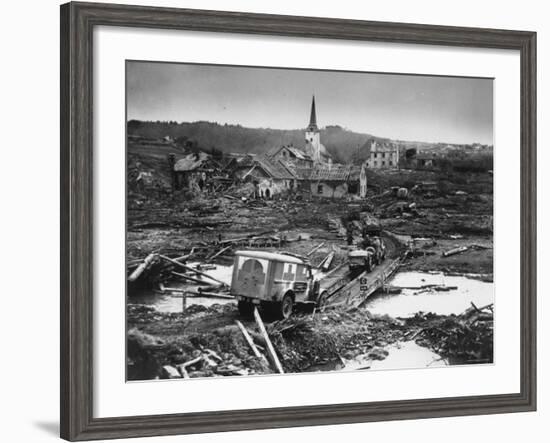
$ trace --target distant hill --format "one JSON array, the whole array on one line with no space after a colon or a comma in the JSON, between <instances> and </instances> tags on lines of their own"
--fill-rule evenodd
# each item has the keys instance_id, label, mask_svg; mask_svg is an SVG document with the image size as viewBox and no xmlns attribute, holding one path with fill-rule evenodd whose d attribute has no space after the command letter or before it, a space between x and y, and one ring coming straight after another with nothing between
<instances>
[{"instance_id":1,"label":"distant hill","mask_svg":"<svg viewBox=\"0 0 550 443\"><path fill-rule=\"evenodd\" d=\"M221 124L204 121L179 123L175 122L147 121L129 120L128 125L128 135L138 136L153 140L160 140L167 136L176 141L175 145L171 149L181 148L182 152L196 149L214 153L247 153L262 154L274 147L291 144L299 148L304 146L304 129L293 129L285 130L265 128L249 128L238 125ZM321 129L321 142L336 161L340 163L353 163L359 165L369 157L370 149L370 142L374 140L380 143L391 142L396 143L402 152L413 147L416 151L429 151L441 153L478 150L492 153L493 146L476 144L466 145L398 140L383 138L364 133L357 133L336 125L331 125ZM131 147L133 151L151 155L165 155L165 146L150 144L148 147L136 145Z\"/></svg>"},{"instance_id":2,"label":"distant hill","mask_svg":"<svg viewBox=\"0 0 550 443\"><path fill-rule=\"evenodd\" d=\"M192 142L200 149L209 151L213 149L227 153L252 153L261 154L276 146L291 144L301 148L304 144L304 129L283 130L264 128L248 128L237 125L222 125L215 123L202 121L189 123L165 122L150 122L131 120L128 124L128 134L141 136L153 139L159 139L168 136L175 140ZM382 141L389 141L384 139L367 134L353 132L338 126L328 126L321 130L321 142L337 162L347 163L368 156L368 142L371 139Z\"/></svg>"}]
</instances>

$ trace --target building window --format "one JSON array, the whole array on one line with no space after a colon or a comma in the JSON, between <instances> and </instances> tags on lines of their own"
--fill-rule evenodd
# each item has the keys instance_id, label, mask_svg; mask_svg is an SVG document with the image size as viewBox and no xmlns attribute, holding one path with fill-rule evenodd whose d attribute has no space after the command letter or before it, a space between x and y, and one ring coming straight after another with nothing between
<instances>
[{"instance_id":1,"label":"building window","mask_svg":"<svg viewBox=\"0 0 550 443\"><path fill-rule=\"evenodd\" d=\"M393 163L390 159L389 164L391 167L393 164Z\"/></svg>"},{"instance_id":2,"label":"building window","mask_svg":"<svg viewBox=\"0 0 550 443\"><path fill-rule=\"evenodd\" d=\"M323 194L323 185L319 184L317 188L317 193L319 194Z\"/></svg>"},{"instance_id":3,"label":"building window","mask_svg":"<svg viewBox=\"0 0 550 443\"><path fill-rule=\"evenodd\" d=\"M385 166L385 161L383 161L381 162L382 166Z\"/></svg>"}]
</instances>

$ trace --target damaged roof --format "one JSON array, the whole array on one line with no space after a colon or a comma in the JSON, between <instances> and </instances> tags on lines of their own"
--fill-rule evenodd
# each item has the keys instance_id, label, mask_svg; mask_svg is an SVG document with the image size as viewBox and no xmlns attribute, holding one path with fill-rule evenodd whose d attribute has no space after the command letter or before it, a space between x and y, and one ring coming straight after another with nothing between
<instances>
[{"instance_id":1,"label":"damaged roof","mask_svg":"<svg viewBox=\"0 0 550 443\"><path fill-rule=\"evenodd\" d=\"M315 168L311 170L310 180L325 181L348 181L350 178L352 170L351 166L338 167L333 165L332 167L326 166L320 166Z\"/></svg>"},{"instance_id":2,"label":"damaged roof","mask_svg":"<svg viewBox=\"0 0 550 443\"><path fill-rule=\"evenodd\" d=\"M216 167L216 163L212 160L211 156L203 152L196 153L191 153L180 159L175 163L174 167L174 171L181 172L189 171L193 171L201 169L212 169Z\"/></svg>"},{"instance_id":3,"label":"damaged roof","mask_svg":"<svg viewBox=\"0 0 550 443\"><path fill-rule=\"evenodd\" d=\"M296 177L289 168L285 166L283 162L276 160L271 159L266 156L259 156L253 160L272 178L277 179L295 179Z\"/></svg>"},{"instance_id":4,"label":"damaged roof","mask_svg":"<svg viewBox=\"0 0 550 443\"><path fill-rule=\"evenodd\" d=\"M293 155L297 158L301 160L308 160L312 161L311 157L304 152L299 149L289 145L287 146L282 145L284 146L274 147L267 151L266 156L270 158L274 157L277 154L283 149L287 150Z\"/></svg>"}]
</instances>

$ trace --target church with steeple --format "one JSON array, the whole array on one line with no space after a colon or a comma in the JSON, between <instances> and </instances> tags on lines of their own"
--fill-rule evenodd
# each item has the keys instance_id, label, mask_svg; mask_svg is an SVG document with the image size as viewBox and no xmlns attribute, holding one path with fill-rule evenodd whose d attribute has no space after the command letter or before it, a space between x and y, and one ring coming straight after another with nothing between
<instances>
[{"instance_id":1,"label":"church with steeple","mask_svg":"<svg viewBox=\"0 0 550 443\"><path fill-rule=\"evenodd\" d=\"M321 163L321 153L320 132L318 128L317 123L315 101L315 96L313 96L312 100L310 118L309 124L306 129L305 135L305 139L306 145L305 150L310 156L315 163Z\"/></svg>"},{"instance_id":2,"label":"church with steeple","mask_svg":"<svg viewBox=\"0 0 550 443\"><path fill-rule=\"evenodd\" d=\"M330 155L323 144L321 143L320 136L320 131L317 124L317 118L315 96L313 96L312 99L309 123L305 131L305 141L304 152L313 160L314 164L328 163L331 159Z\"/></svg>"}]
</instances>

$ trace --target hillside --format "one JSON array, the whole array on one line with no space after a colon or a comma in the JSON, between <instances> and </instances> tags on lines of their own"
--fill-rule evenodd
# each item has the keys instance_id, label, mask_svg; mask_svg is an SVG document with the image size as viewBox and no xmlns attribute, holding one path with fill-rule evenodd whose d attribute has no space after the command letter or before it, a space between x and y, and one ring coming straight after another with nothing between
<instances>
[{"instance_id":1,"label":"hillside","mask_svg":"<svg viewBox=\"0 0 550 443\"><path fill-rule=\"evenodd\" d=\"M131 120L128 124L128 135L137 135L154 139L158 139L168 136L183 143L191 143L200 149L207 150L215 149L227 153L253 153L260 154L275 146L291 144L300 148L304 143L304 129L283 130L264 128L248 128L237 125L223 125L204 121L188 123L164 122L146 122ZM328 126L321 130L321 141L336 161L346 163L358 157L358 151L366 150L368 139L385 140L368 134L355 133L338 126ZM361 152L359 157L364 157L367 152Z\"/></svg>"}]
</instances>

